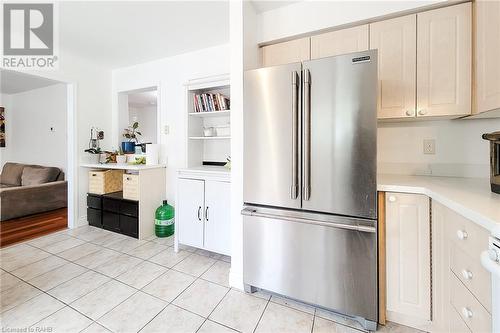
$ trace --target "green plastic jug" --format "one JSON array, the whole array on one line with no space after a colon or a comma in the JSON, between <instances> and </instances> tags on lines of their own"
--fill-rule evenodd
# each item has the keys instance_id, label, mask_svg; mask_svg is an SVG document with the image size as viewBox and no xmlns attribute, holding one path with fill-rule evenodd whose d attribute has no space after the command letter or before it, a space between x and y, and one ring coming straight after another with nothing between
<instances>
[{"instance_id":1,"label":"green plastic jug","mask_svg":"<svg viewBox=\"0 0 500 333\"><path fill-rule=\"evenodd\" d=\"M161 238L164 237L168 237L174 234L174 207L168 204L167 200L164 200L162 205L156 209L155 216L155 232L156 236Z\"/></svg>"}]
</instances>

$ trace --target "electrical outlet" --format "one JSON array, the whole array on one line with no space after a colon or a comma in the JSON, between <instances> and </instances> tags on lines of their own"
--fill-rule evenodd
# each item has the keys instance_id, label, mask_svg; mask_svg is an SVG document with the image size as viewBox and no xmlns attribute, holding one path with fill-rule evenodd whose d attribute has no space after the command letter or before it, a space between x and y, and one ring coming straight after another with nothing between
<instances>
[{"instance_id":1,"label":"electrical outlet","mask_svg":"<svg viewBox=\"0 0 500 333\"><path fill-rule=\"evenodd\" d=\"M169 126L170 125L164 125L164 129L163 131L165 135L168 135L170 131Z\"/></svg>"},{"instance_id":2,"label":"electrical outlet","mask_svg":"<svg viewBox=\"0 0 500 333\"><path fill-rule=\"evenodd\" d=\"M426 154L434 155L436 152L435 140L433 139L424 139L423 142L423 153Z\"/></svg>"}]
</instances>

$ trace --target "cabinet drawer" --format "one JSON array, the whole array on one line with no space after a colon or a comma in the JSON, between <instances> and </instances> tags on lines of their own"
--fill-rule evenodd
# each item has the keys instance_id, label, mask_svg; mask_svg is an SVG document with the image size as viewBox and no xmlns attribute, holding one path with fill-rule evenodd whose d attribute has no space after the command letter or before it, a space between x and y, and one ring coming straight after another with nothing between
<instances>
[{"instance_id":1,"label":"cabinet drawer","mask_svg":"<svg viewBox=\"0 0 500 333\"><path fill-rule=\"evenodd\" d=\"M138 236L138 220L136 217L132 217L123 215L120 215L120 229L121 233L129 236L137 238Z\"/></svg>"},{"instance_id":2,"label":"cabinet drawer","mask_svg":"<svg viewBox=\"0 0 500 333\"><path fill-rule=\"evenodd\" d=\"M448 310L449 316L449 331L447 332L454 333L471 333L470 329L469 329L460 315L451 304L448 304L449 308Z\"/></svg>"},{"instance_id":3,"label":"cabinet drawer","mask_svg":"<svg viewBox=\"0 0 500 333\"><path fill-rule=\"evenodd\" d=\"M102 209L102 197L99 195L94 195L88 194L87 197L87 207L97 209Z\"/></svg>"},{"instance_id":4,"label":"cabinet drawer","mask_svg":"<svg viewBox=\"0 0 500 333\"><path fill-rule=\"evenodd\" d=\"M473 258L463 251L457 246L451 245L451 269L461 281L479 301L487 310L491 312L491 278L489 273L481 265L479 258Z\"/></svg>"},{"instance_id":5,"label":"cabinet drawer","mask_svg":"<svg viewBox=\"0 0 500 333\"><path fill-rule=\"evenodd\" d=\"M108 198L104 197L106 198L103 198L102 205L104 211L119 213L120 213L120 200L119 200Z\"/></svg>"},{"instance_id":6,"label":"cabinet drawer","mask_svg":"<svg viewBox=\"0 0 500 333\"><path fill-rule=\"evenodd\" d=\"M135 200L139 201L139 175L129 174L124 174L123 177L123 197L124 199Z\"/></svg>"},{"instance_id":7,"label":"cabinet drawer","mask_svg":"<svg viewBox=\"0 0 500 333\"><path fill-rule=\"evenodd\" d=\"M120 215L115 213L104 211L102 216L103 228L108 230L120 232Z\"/></svg>"},{"instance_id":8,"label":"cabinet drawer","mask_svg":"<svg viewBox=\"0 0 500 333\"><path fill-rule=\"evenodd\" d=\"M448 236L452 243L459 247L463 251L476 260L480 261L480 254L487 247L488 241L488 232L484 229L462 216L451 210L448 210L447 223L447 230Z\"/></svg>"},{"instance_id":9,"label":"cabinet drawer","mask_svg":"<svg viewBox=\"0 0 500 333\"><path fill-rule=\"evenodd\" d=\"M121 201L120 204L120 214L138 218L138 202L125 201Z\"/></svg>"},{"instance_id":10,"label":"cabinet drawer","mask_svg":"<svg viewBox=\"0 0 500 333\"><path fill-rule=\"evenodd\" d=\"M89 225L97 227L102 228L102 211L98 209L88 208L87 209L87 220L89 224Z\"/></svg>"},{"instance_id":11,"label":"cabinet drawer","mask_svg":"<svg viewBox=\"0 0 500 333\"><path fill-rule=\"evenodd\" d=\"M491 332L491 316L487 311L475 298L469 291L460 281L453 272L450 272L450 289L451 287L450 299L451 303L462 319L473 333L478 332L484 333L487 332Z\"/></svg>"}]
</instances>

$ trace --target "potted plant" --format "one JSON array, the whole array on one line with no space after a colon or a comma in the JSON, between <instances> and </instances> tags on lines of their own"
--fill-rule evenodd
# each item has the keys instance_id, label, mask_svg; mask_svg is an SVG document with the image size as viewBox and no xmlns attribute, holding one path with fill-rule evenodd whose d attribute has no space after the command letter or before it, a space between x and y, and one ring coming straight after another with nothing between
<instances>
[{"instance_id":1,"label":"potted plant","mask_svg":"<svg viewBox=\"0 0 500 333\"><path fill-rule=\"evenodd\" d=\"M95 148L90 148L83 151L89 153L89 163L96 164L100 162L100 156L102 152L100 148L99 147Z\"/></svg>"},{"instance_id":2,"label":"potted plant","mask_svg":"<svg viewBox=\"0 0 500 333\"><path fill-rule=\"evenodd\" d=\"M124 153L122 148L120 147L117 153L116 159L116 163L119 164L125 164L127 162L127 158Z\"/></svg>"},{"instance_id":3,"label":"potted plant","mask_svg":"<svg viewBox=\"0 0 500 333\"><path fill-rule=\"evenodd\" d=\"M123 141L122 144L122 149L124 153L134 153L135 151L135 147L138 142L138 136L139 136L143 135L138 130L139 126L139 122L134 122L128 128L124 129L123 137L129 140L127 141Z\"/></svg>"}]
</instances>

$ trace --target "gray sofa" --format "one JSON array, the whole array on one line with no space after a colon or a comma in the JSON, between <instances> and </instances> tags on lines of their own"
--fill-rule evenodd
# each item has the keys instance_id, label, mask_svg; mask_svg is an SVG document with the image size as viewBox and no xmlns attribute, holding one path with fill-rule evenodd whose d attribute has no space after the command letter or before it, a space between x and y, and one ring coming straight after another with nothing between
<instances>
[{"instance_id":1,"label":"gray sofa","mask_svg":"<svg viewBox=\"0 0 500 333\"><path fill-rule=\"evenodd\" d=\"M5 164L0 175L0 221L2 221L48 211L67 207L67 181L64 180L64 172L58 168L54 167L48 167L37 165L30 165L10 162Z\"/></svg>"}]
</instances>

